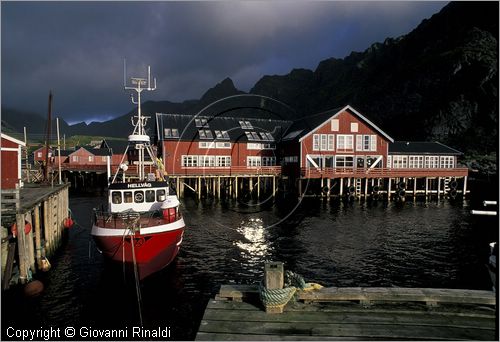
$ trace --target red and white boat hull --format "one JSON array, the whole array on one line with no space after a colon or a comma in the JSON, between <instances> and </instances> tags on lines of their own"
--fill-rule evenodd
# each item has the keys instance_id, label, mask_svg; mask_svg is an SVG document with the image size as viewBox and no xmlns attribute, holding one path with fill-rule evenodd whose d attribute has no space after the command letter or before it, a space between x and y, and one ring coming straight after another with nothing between
<instances>
[{"instance_id":1,"label":"red and white boat hull","mask_svg":"<svg viewBox=\"0 0 500 342\"><path fill-rule=\"evenodd\" d=\"M182 242L185 225L183 218L181 218L175 222L142 228L134 232L126 228L104 228L94 223L91 233L99 249L107 258L120 263L125 263L129 269L134 267L134 261L137 266L139 278L142 280L149 275L158 271L166 267L174 260L178 253Z\"/></svg>"}]
</instances>

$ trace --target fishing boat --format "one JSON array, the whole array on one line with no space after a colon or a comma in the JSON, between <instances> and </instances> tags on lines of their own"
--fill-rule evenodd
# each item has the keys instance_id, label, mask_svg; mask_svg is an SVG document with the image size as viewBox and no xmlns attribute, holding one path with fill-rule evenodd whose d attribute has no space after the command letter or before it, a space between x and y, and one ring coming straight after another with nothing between
<instances>
[{"instance_id":1,"label":"fishing boat","mask_svg":"<svg viewBox=\"0 0 500 342\"><path fill-rule=\"evenodd\" d=\"M149 66L147 78L131 78L132 86L127 86L124 80L124 89L137 91L137 102L132 95L132 102L137 105L137 115L132 118L133 133L128 136L128 145L123 157L115 173L111 177L111 169L108 163L108 175L107 208L94 209L93 222L91 234L100 252L107 258L123 264L129 270L133 271L137 279L142 279L168 266L175 258L179 251L182 242L185 225L182 215L179 209L180 204L176 194L172 192L161 161L156 157L145 129L148 117L141 114L141 92L145 90L151 91L156 89L156 77L152 86Z\"/></svg>"}]
</instances>

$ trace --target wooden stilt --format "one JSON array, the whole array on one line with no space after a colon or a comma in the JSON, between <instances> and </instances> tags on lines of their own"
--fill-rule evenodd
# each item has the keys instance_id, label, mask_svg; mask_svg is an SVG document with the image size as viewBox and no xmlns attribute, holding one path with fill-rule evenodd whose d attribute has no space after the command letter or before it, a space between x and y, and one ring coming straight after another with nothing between
<instances>
[{"instance_id":1,"label":"wooden stilt","mask_svg":"<svg viewBox=\"0 0 500 342\"><path fill-rule=\"evenodd\" d=\"M34 234L33 233L33 222L31 212L27 212L25 216L25 220L29 223L32 228L30 230L28 234L25 234L25 240L27 252L27 260L28 266L34 274L36 270L35 265L35 251L33 241Z\"/></svg>"},{"instance_id":2,"label":"wooden stilt","mask_svg":"<svg viewBox=\"0 0 500 342\"><path fill-rule=\"evenodd\" d=\"M20 281L23 284L27 282L27 268L28 270L26 251L26 246L24 230L25 223L24 222L24 214L16 214L16 221L18 241L18 257L19 261Z\"/></svg>"},{"instance_id":3,"label":"wooden stilt","mask_svg":"<svg viewBox=\"0 0 500 342\"><path fill-rule=\"evenodd\" d=\"M340 196L343 196L343 183L344 179L342 178L340 178Z\"/></svg>"},{"instance_id":4,"label":"wooden stilt","mask_svg":"<svg viewBox=\"0 0 500 342\"><path fill-rule=\"evenodd\" d=\"M202 191L201 186L201 177L198 177L197 184L198 182L197 190L198 200L202 199L201 198L201 191L202 193L201 189Z\"/></svg>"},{"instance_id":5,"label":"wooden stilt","mask_svg":"<svg viewBox=\"0 0 500 342\"><path fill-rule=\"evenodd\" d=\"M276 177L274 176L272 176L272 196L274 197L276 193Z\"/></svg>"},{"instance_id":6,"label":"wooden stilt","mask_svg":"<svg viewBox=\"0 0 500 342\"><path fill-rule=\"evenodd\" d=\"M220 194L221 188L221 178L222 177L218 176L217 181L217 197L220 201L221 196L221 192Z\"/></svg>"},{"instance_id":7,"label":"wooden stilt","mask_svg":"<svg viewBox=\"0 0 500 342\"><path fill-rule=\"evenodd\" d=\"M238 176L236 176L235 179L235 197L237 200L238 196Z\"/></svg>"},{"instance_id":8,"label":"wooden stilt","mask_svg":"<svg viewBox=\"0 0 500 342\"><path fill-rule=\"evenodd\" d=\"M42 268L41 261L42 256L41 237L40 216L40 205L36 205L34 209L34 223L35 237L36 259L37 264L38 268Z\"/></svg>"},{"instance_id":9,"label":"wooden stilt","mask_svg":"<svg viewBox=\"0 0 500 342\"><path fill-rule=\"evenodd\" d=\"M437 193L438 201L440 198L441 192L440 187L441 189L441 177L438 177Z\"/></svg>"},{"instance_id":10,"label":"wooden stilt","mask_svg":"<svg viewBox=\"0 0 500 342\"><path fill-rule=\"evenodd\" d=\"M260 181L260 176L257 176L257 197L259 200L260 196L260 185L261 179Z\"/></svg>"},{"instance_id":11,"label":"wooden stilt","mask_svg":"<svg viewBox=\"0 0 500 342\"><path fill-rule=\"evenodd\" d=\"M469 177L465 176L464 178L463 193L464 198L467 192L467 178Z\"/></svg>"},{"instance_id":12,"label":"wooden stilt","mask_svg":"<svg viewBox=\"0 0 500 342\"><path fill-rule=\"evenodd\" d=\"M387 193L387 197L390 202L391 199L391 188L392 178L388 178L388 184Z\"/></svg>"},{"instance_id":13,"label":"wooden stilt","mask_svg":"<svg viewBox=\"0 0 500 342\"><path fill-rule=\"evenodd\" d=\"M331 200L330 199L331 191L331 179L329 178L327 178L327 187L328 189L326 194L327 198L327 201Z\"/></svg>"}]
</instances>

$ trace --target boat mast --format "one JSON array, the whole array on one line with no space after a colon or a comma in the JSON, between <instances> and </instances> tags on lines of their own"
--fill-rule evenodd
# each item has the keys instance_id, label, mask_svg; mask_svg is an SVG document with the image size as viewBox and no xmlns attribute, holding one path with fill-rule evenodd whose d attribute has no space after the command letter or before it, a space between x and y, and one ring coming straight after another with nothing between
<instances>
[{"instance_id":1,"label":"boat mast","mask_svg":"<svg viewBox=\"0 0 500 342\"><path fill-rule=\"evenodd\" d=\"M140 182L145 179L144 167L144 159L145 155L144 150L146 149L152 158L154 157L151 153L150 140L149 136L146 134L145 129L148 117L142 116L141 107L141 94L143 90L152 91L156 90L156 78L153 79L153 88L151 85L151 69L149 65L147 78L131 77L131 85L126 85L125 72L126 74L126 65L124 59L124 90L135 90L137 93L137 101L134 100L133 94L131 94L131 102L138 105L137 117L136 115L131 118L134 129L133 133L128 138L129 143L135 144L135 148L138 152L138 174ZM138 118L136 122L134 122L134 118Z\"/></svg>"}]
</instances>

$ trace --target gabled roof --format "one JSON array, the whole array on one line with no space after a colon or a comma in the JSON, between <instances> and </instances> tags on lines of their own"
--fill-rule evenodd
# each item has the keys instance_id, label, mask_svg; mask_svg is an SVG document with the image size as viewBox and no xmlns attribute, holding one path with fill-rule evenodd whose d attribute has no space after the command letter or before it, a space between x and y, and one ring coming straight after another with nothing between
<instances>
[{"instance_id":1,"label":"gabled roof","mask_svg":"<svg viewBox=\"0 0 500 342\"><path fill-rule=\"evenodd\" d=\"M92 151L92 149L83 147L84 146L77 146L76 145L75 150L71 151L72 152L68 155L70 155L77 152L78 151L80 151L82 149L86 151L91 154L94 154L90 151Z\"/></svg>"},{"instance_id":2,"label":"gabled roof","mask_svg":"<svg viewBox=\"0 0 500 342\"><path fill-rule=\"evenodd\" d=\"M245 118L222 116L213 117L207 116L198 116L178 114L172 114L156 113L156 120L158 140L204 141L232 141L230 142L243 141L262 142L279 141L284 133L291 125L293 121L256 118ZM215 131L224 131L228 135L217 137ZM207 137L200 137L200 131L210 131ZM178 136L172 135L172 129L177 129ZM250 138L247 136L247 132L257 134ZM244 124L249 122L249 126Z\"/></svg>"},{"instance_id":3,"label":"gabled roof","mask_svg":"<svg viewBox=\"0 0 500 342\"><path fill-rule=\"evenodd\" d=\"M341 107L304 117L295 121L284 140L292 140L297 138L301 141L314 132L319 127L325 124L330 120L345 111L347 111L365 123L374 130L391 142L393 142L393 139L372 122L348 104L347 106ZM290 134L294 132L298 132L293 135ZM289 138L288 135L292 135Z\"/></svg>"},{"instance_id":4,"label":"gabled roof","mask_svg":"<svg viewBox=\"0 0 500 342\"><path fill-rule=\"evenodd\" d=\"M110 149L104 148L103 149L99 148L91 148L93 149L88 149L89 152L97 156L110 156L111 154L111 153Z\"/></svg>"},{"instance_id":5,"label":"gabled roof","mask_svg":"<svg viewBox=\"0 0 500 342\"><path fill-rule=\"evenodd\" d=\"M112 154L124 154L126 149L128 145L128 141L124 140L108 140L104 139L101 144L100 149L110 149Z\"/></svg>"},{"instance_id":6,"label":"gabled roof","mask_svg":"<svg viewBox=\"0 0 500 342\"><path fill-rule=\"evenodd\" d=\"M76 151L74 150L61 150L60 153L61 153L60 155L64 157L64 156L68 156L72 153ZM58 151L59 153L58 149L55 149L55 153L54 154L55 156L59 156Z\"/></svg>"},{"instance_id":7,"label":"gabled roof","mask_svg":"<svg viewBox=\"0 0 500 342\"><path fill-rule=\"evenodd\" d=\"M401 155L409 154L432 155L461 155L462 152L438 142L415 142L401 141L397 141L389 144L388 153L394 155L403 154Z\"/></svg>"},{"instance_id":8,"label":"gabled roof","mask_svg":"<svg viewBox=\"0 0 500 342\"><path fill-rule=\"evenodd\" d=\"M23 146L25 146L25 143L22 141L12 137L6 134L2 133L1 134L1 138L7 139L8 140L16 144Z\"/></svg>"}]
</instances>

